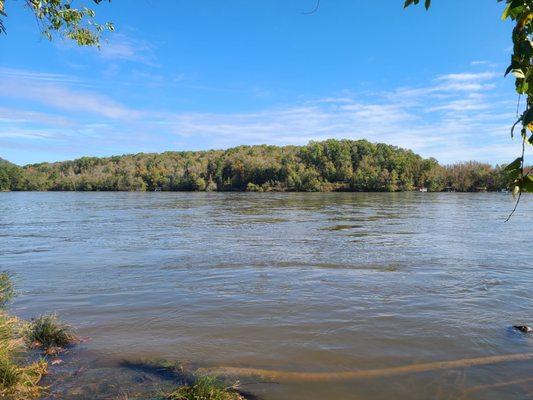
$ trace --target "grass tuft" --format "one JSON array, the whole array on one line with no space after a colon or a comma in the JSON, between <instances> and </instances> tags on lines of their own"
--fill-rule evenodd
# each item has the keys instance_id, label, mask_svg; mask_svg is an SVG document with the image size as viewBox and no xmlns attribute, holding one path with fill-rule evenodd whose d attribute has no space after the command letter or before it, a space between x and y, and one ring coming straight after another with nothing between
<instances>
[{"instance_id":1,"label":"grass tuft","mask_svg":"<svg viewBox=\"0 0 533 400\"><path fill-rule=\"evenodd\" d=\"M77 337L72 331L71 327L60 322L55 314L44 315L35 320L30 323L26 337L31 347L43 349L47 354L55 354L61 350L74 344L79 341Z\"/></svg>"},{"instance_id":2,"label":"grass tuft","mask_svg":"<svg viewBox=\"0 0 533 400\"><path fill-rule=\"evenodd\" d=\"M237 385L228 386L222 381L214 377L208 376L197 376L192 384L179 387L166 398L168 400L246 400L239 393L237 389Z\"/></svg>"},{"instance_id":3,"label":"grass tuft","mask_svg":"<svg viewBox=\"0 0 533 400\"><path fill-rule=\"evenodd\" d=\"M0 273L0 309L2 309L11 301L14 296L14 287L9 274L5 272Z\"/></svg>"},{"instance_id":4,"label":"grass tuft","mask_svg":"<svg viewBox=\"0 0 533 400\"><path fill-rule=\"evenodd\" d=\"M43 360L27 365L25 363L25 352L26 348L21 335L21 322L17 319L8 315L4 312L0 310L0 398L12 400L30 400L39 397L42 391L42 387L38 384L47 370L47 363Z\"/></svg>"},{"instance_id":5,"label":"grass tuft","mask_svg":"<svg viewBox=\"0 0 533 400\"><path fill-rule=\"evenodd\" d=\"M39 343L39 347L43 348L47 352L53 348L65 347L76 342L76 337L68 326L58 323L56 315L44 316L30 323L9 315L4 308L11 301L15 294L10 274L3 272L0 276L0 399L13 400L33 400L39 398L45 389L40 385L41 378L47 373L48 363L43 359L33 363L29 362L28 344Z\"/></svg>"}]
</instances>

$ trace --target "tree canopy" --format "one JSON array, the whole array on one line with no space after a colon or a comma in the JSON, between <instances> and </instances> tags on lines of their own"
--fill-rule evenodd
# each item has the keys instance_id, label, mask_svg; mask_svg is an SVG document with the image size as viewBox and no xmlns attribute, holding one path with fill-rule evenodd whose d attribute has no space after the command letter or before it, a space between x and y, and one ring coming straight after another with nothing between
<instances>
[{"instance_id":1,"label":"tree canopy","mask_svg":"<svg viewBox=\"0 0 533 400\"><path fill-rule=\"evenodd\" d=\"M176 191L377 191L389 192L418 190L424 188L430 191L495 191L505 188L508 181L508 175L504 168L473 162L442 166L434 159L425 159L411 151L380 143L375 144L364 140L339 140L332 139L321 142L311 142L305 146L241 146L229 149L192 152L167 152L160 154L138 154L102 158L88 157L66 162L32 164L22 167L6 162L0 163L0 190L23 190L136 191L153 190Z\"/></svg>"}]
</instances>

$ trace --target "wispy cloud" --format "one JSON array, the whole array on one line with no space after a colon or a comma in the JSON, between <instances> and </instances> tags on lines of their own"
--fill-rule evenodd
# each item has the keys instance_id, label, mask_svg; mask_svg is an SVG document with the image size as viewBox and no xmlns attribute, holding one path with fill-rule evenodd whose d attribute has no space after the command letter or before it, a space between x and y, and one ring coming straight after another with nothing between
<instances>
[{"instance_id":1,"label":"wispy cloud","mask_svg":"<svg viewBox=\"0 0 533 400\"><path fill-rule=\"evenodd\" d=\"M0 79L2 83L0 87L0 97L30 101L38 103L46 107L75 112L87 113L115 119L129 119L138 117L140 112L129 108L112 99L106 95L102 95L86 89L79 89L78 80L67 76L9 69L0 69Z\"/></svg>"},{"instance_id":2,"label":"wispy cloud","mask_svg":"<svg viewBox=\"0 0 533 400\"><path fill-rule=\"evenodd\" d=\"M70 127L75 125L75 123L67 118L66 117L42 112L21 110L9 107L0 107L0 123L24 124L33 123L37 123L45 125L53 125L59 127Z\"/></svg>"},{"instance_id":3,"label":"wispy cloud","mask_svg":"<svg viewBox=\"0 0 533 400\"><path fill-rule=\"evenodd\" d=\"M472 73L453 73L439 76L437 79L438 81L453 82L466 82L470 83L477 82L481 82L489 80L497 76L496 72L490 72L486 72Z\"/></svg>"},{"instance_id":4,"label":"wispy cloud","mask_svg":"<svg viewBox=\"0 0 533 400\"><path fill-rule=\"evenodd\" d=\"M70 76L62 74L58 74L34 71L29 71L29 70L0 67L0 77L2 81L9 80L32 81L42 82L59 83L69 84L81 82L77 78Z\"/></svg>"},{"instance_id":5,"label":"wispy cloud","mask_svg":"<svg viewBox=\"0 0 533 400\"><path fill-rule=\"evenodd\" d=\"M46 131L42 129L22 129L14 128L4 127L0 132L0 139L5 138L28 139L47 139L54 138L55 134Z\"/></svg>"},{"instance_id":6,"label":"wispy cloud","mask_svg":"<svg viewBox=\"0 0 533 400\"><path fill-rule=\"evenodd\" d=\"M500 99L494 92L496 74L489 72L452 74L437 77L426 86L401 88L385 94L379 93L326 98L307 102L303 105L292 105L273 108L254 113L217 114L213 113L193 113L159 116L159 126L171 135L188 138L192 137L219 147L224 147L244 143L302 144L310 140L319 140L331 137L344 138L362 138L389 143L412 149L426 156L433 156L444 162L475 158L495 162L506 159L501 153L486 151L489 147L493 149L495 140L500 147L513 147L507 135L509 122L513 119L513 102Z\"/></svg>"},{"instance_id":7,"label":"wispy cloud","mask_svg":"<svg viewBox=\"0 0 533 400\"><path fill-rule=\"evenodd\" d=\"M138 62L151 66L157 66L154 46L145 40L139 40L122 34L116 33L109 37L108 42L98 50L101 57L110 60L122 60Z\"/></svg>"},{"instance_id":8,"label":"wispy cloud","mask_svg":"<svg viewBox=\"0 0 533 400\"><path fill-rule=\"evenodd\" d=\"M26 71L27 79L20 79L20 75L11 70L0 90L0 96L8 99L19 99L28 102L23 111L12 112L13 107L0 109L0 147L4 138L10 146L16 145L17 138L30 139L41 126L44 136L35 136L39 141L68 154L102 154L102 148L108 154L129 152L183 149L218 148L244 144L302 144L312 140L320 140L332 137L357 139L364 138L372 141L388 143L411 149L427 157L432 156L446 163L460 160L473 159L492 162L503 162L516 153L518 144L509 140L509 124L513 121L515 105L513 98L501 95L500 76L491 71L456 73L438 76L433 80L415 87L402 87L386 92L381 91L335 95L296 103L273 106L250 112L181 112L177 110L151 110L135 108L93 90L82 89L64 77L35 74ZM32 112L33 103L46 107L46 111ZM62 111L68 111L68 116L57 115Z\"/></svg>"}]
</instances>

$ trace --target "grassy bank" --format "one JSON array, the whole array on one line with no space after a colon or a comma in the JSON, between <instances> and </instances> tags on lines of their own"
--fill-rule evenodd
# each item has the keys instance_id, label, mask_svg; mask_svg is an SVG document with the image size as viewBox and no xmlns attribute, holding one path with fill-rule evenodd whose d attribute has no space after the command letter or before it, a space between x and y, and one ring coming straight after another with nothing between
<instances>
[{"instance_id":1,"label":"grassy bank","mask_svg":"<svg viewBox=\"0 0 533 400\"><path fill-rule=\"evenodd\" d=\"M11 400L29 400L38 398L44 393L45 389L40 383L43 377L48 371L48 356L57 355L77 342L77 338L68 326L60 323L55 315L42 316L33 321L25 321L11 315L7 312L6 307L15 295L13 284L9 274L0 272L0 398Z\"/></svg>"},{"instance_id":2,"label":"grassy bank","mask_svg":"<svg viewBox=\"0 0 533 400\"><path fill-rule=\"evenodd\" d=\"M42 389L39 385L41 378L47 371L47 364L44 360L40 360L33 362L28 362L28 347L25 334L31 328L27 323L9 315L5 308L14 295L13 285L8 274L2 273L0 276L0 397L8 399L19 400L33 399L41 395Z\"/></svg>"}]
</instances>

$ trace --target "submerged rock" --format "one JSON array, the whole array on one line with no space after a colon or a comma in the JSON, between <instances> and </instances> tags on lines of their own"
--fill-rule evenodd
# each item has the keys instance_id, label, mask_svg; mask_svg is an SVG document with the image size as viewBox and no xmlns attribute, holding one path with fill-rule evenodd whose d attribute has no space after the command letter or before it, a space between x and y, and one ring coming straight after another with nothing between
<instances>
[{"instance_id":1,"label":"submerged rock","mask_svg":"<svg viewBox=\"0 0 533 400\"><path fill-rule=\"evenodd\" d=\"M525 325L514 325L513 328L522 332L523 333L531 333L533 332L533 328L529 326Z\"/></svg>"}]
</instances>

